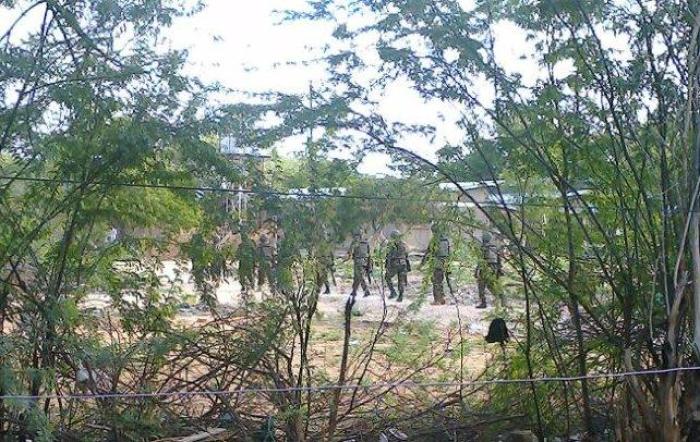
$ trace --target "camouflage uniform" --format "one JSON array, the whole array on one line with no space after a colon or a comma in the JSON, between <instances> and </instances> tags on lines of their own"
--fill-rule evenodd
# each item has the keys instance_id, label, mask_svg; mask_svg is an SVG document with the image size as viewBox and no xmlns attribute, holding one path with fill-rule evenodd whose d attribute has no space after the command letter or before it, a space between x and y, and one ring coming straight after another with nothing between
<instances>
[{"instance_id":1,"label":"camouflage uniform","mask_svg":"<svg viewBox=\"0 0 700 442\"><path fill-rule=\"evenodd\" d=\"M404 290L407 283L407 274L411 269L407 251L407 245L401 240L399 231L394 231L391 235L391 241L389 245L385 262L385 279L390 291L389 299L395 298L397 295L393 285L393 277L398 276L398 287L399 291L397 301L400 302L403 300Z\"/></svg>"},{"instance_id":2,"label":"camouflage uniform","mask_svg":"<svg viewBox=\"0 0 700 442\"><path fill-rule=\"evenodd\" d=\"M275 284L273 274L275 255L274 248L265 234L261 234L259 239L257 248L258 268L258 287L261 288L263 284L268 283L274 294L275 290Z\"/></svg>"},{"instance_id":3,"label":"camouflage uniform","mask_svg":"<svg viewBox=\"0 0 700 442\"><path fill-rule=\"evenodd\" d=\"M482 261L477 268L478 293L480 302L476 308L484 308L487 306L486 299L486 289L488 289L495 298L500 301L503 306L504 302L503 295L500 288L499 279L502 271L500 258L497 247L490 234L486 231L482 237L482 242L481 246L482 252Z\"/></svg>"},{"instance_id":4,"label":"camouflage uniform","mask_svg":"<svg viewBox=\"0 0 700 442\"><path fill-rule=\"evenodd\" d=\"M330 294L330 288L329 279L333 279L335 285L334 275L335 271L335 257L333 251L333 245L325 239L318 248L318 258L320 271L319 278L324 287L324 294Z\"/></svg>"},{"instance_id":5,"label":"camouflage uniform","mask_svg":"<svg viewBox=\"0 0 700 442\"><path fill-rule=\"evenodd\" d=\"M278 243L277 252L274 269L275 281L275 288L280 291L288 291L292 289L293 285L293 279L292 270L295 264L300 259L300 253L295 245L300 241L295 237L284 233L284 231L278 231Z\"/></svg>"},{"instance_id":6,"label":"camouflage uniform","mask_svg":"<svg viewBox=\"0 0 700 442\"><path fill-rule=\"evenodd\" d=\"M236 254L238 261L238 278L241 285L242 294L247 294L249 290L254 287L255 263L255 258L256 250L253 242L245 231L241 231L241 242L238 247Z\"/></svg>"},{"instance_id":7,"label":"camouflage uniform","mask_svg":"<svg viewBox=\"0 0 700 442\"><path fill-rule=\"evenodd\" d=\"M358 287L361 286L365 297L370 295L368 284L364 277L371 271L371 262L369 241L365 240L360 233L355 232L351 248L351 254L353 261L353 282L351 295L355 297Z\"/></svg>"},{"instance_id":8,"label":"camouflage uniform","mask_svg":"<svg viewBox=\"0 0 700 442\"><path fill-rule=\"evenodd\" d=\"M446 281L451 291L450 273L449 268L449 259L451 252L451 245L449 239L446 234L440 232L435 228L433 228L433 236L423 261L429 258L432 260L433 269L432 270L432 281L434 301L433 304L438 305L443 305L446 303L444 291L444 282Z\"/></svg>"}]
</instances>

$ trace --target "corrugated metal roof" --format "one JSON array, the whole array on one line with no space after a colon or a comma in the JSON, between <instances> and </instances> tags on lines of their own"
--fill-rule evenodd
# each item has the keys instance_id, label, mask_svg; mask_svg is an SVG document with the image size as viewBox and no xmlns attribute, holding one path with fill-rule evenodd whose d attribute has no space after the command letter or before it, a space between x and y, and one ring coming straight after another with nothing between
<instances>
[{"instance_id":1,"label":"corrugated metal roof","mask_svg":"<svg viewBox=\"0 0 700 442\"><path fill-rule=\"evenodd\" d=\"M323 194L324 195L345 195L348 190L344 187L336 187L332 188L319 188L312 191L308 188L289 189L288 192L291 195L285 195L281 198L297 199L302 198L306 198L313 195Z\"/></svg>"},{"instance_id":2,"label":"corrugated metal roof","mask_svg":"<svg viewBox=\"0 0 700 442\"><path fill-rule=\"evenodd\" d=\"M219 146L221 152L227 155L243 156L265 158L270 157L259 150L259 148L250 146L241 146L233 136L225 136L220 139Z\"/></svg>"},{"instance_id":3,"label":"corrugated metal roof","mask_svg":"<svg viewBox=\"0 0 700 442\"><path fill-rule=\"evenodd\" d=\"M473 190L481 188L492 188L503 185L506 182L503 180L499 180L495 181L485 181L463 182L458 182L459 187L465 190ZM454 191L459 190L457 186L451 182L446 183L440 183L439 188L443 190L452 190Z\"/></svg>"}]
</instances>

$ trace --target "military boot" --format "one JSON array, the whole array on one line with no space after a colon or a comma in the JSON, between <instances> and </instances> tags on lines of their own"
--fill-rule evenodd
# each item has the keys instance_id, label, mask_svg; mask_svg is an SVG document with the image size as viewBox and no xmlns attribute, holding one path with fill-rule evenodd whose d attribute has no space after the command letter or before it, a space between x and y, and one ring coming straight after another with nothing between
<instances>
[{"instance_id":1,"label":"military boot","mask_svg":"<svg viewBox=\"0 0 700 442\"><path fill-rule=\"evenodd\" d=\"M480 302L476 307L478 309L483 309L487 307L485 289L485 282L481 279L479 279L478 284L478 294Z\"/></svg>"},{"instance_id":2,"label":"military boot","mask_svg":"<svg viewBox=\"0 0 700 442\"><path fill-rule=\"evenodd\" d=\"M433 300L432 305L445 305L446 301L445 300L444 290L442 287L442 283L441 281L438 283L434 283L433 286Z\"/></svg>"}]
</instances>

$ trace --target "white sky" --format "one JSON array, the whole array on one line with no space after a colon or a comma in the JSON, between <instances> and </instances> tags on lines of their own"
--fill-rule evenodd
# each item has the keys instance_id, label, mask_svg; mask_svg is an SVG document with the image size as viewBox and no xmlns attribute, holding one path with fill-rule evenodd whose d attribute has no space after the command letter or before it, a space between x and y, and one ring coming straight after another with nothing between
<instances>
[{"instance_id":1,"label":"white sky","mask_svg":"<svg viewBox=\"0 0 700 442\"><path fill-rule=\"evenodd\" d=\"M280 17L274 10L304 6L303 0L210 0L205 10L193 17L180 19L168 34L174 48L188 48L191 62L189 72L209 82L218 82L229 88L246 91L261 92L273 90L294 93L306 93L310 83L317 84L325 79L324 66L312 63L307 66L288 66L287 62L313 59L322 54L317 48L330 40L334 25L327 22L300 22L280 24ZM454 124L459 114L453 105L441 103L426 103L404 83L399 82L390 86L380 100L379 109L387 120L435 125L438 134L432 141L415 137L404 140L408 147L429 157L447 142L458 143L462 138L461 132ZM521 31L507 24L500 26L499 33L509 38L497 40L496 56L513 69L531 75L533 79L537 76L537 68L518 58L529 50ZM381 155L372 155L363 162L361 170L367 173L386 173L388 159ZM303 140L293 140L280 149L283 154L302 148Z\"/></svg>"},{"instance_id":2,"label":"white sky","mask_svg":"<svg viewBox=\"0 0 700 442\"><path fill-rule=\"evenodd\" d=\"M187 70L207 82L217 82L230 89L253 92L277 91L291 93L306 93L310 83L319 84L325 79L324 67L317 63L291 66L286 63L314 59L322 55L318 47L332 41L333 22L300 22L280 24L280 16L274 12L280 9L304 8L304 0L207 0L209 4L196 16L179 18L165 36L168 45L174 48L189 50L190 60ZM425 102L404 82L399 81L389 86L379 98L379 110L387 120L408 123L432 124L438 129L433 141L413 136L402 141L405 146L429 158L446 143L459 143L464 137L455 124L459 114L458 109L450 103ZM496 26L496 58L509 72L519 72L530 85L542 73L536 64L520 56L532 54L532 46L525 42L524 33L513 25L505 23ZM388 158L377 154L365 159L360 170L369 173L386 173ZM283 154L302 149L304 139L298 138L287 143L280 149ZM0 8L0 30L4 29L12 18L4 8ZM487 101L492 89L484 84L479 93ZM38 22L38 16L26 18L28 23ZM226 101L234 101L241 97L234 94ZM373 51L367 50L366 56L370 57Z\"/></svg>"}]
</instances>

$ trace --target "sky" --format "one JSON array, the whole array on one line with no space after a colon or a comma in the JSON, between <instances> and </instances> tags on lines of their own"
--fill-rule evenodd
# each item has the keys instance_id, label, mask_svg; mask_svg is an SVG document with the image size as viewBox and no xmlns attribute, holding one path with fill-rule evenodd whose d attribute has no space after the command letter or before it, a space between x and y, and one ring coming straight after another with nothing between
<instances>
[{"instance_id":1,"label":"sky","mask_svg":"<svg viewBox=\"0 0 700 442\"><path fill-rule=\"evenodd\" d=\"M302 94L307 92L310 84L321 85L326 75L323 64L311 62L322 55L319 47L331 40L335 24L327 22L307 22L281 23L281 17L277 10L303 8L305 0L206 0L207 4L203 10L193 16L179 18L164 34L164 46L179 49L187 49L189 53L187 72L200 78L205 82L216 82L233 90L249 92L275 91ZM433 125L437 130L432 139L414 136L402 140L402 145L430 159L434 158L435 152L447 143L456 144L463 140L463 134L456 124L460 114L459 109L453 104L434 101L426 102L413 91L407 82L399 80L377 94L378 110L387 121ZM542 73L537 65L522 57L532 53L533 49L525 40L525 33L512 24L502 23L495 27L496 38L495 51L496 58L507 71L520 73L526 82L532 83ZM374 174L390 173L388 157L380 154L367 156L359 168L362 172ZM304 137L286 141L279 149L282 154L290 155L303 149ZM366 48L358 51L370 60L377 55L372 46ZM28 16L24 24L30 28L40 22L40 16L37 12L36 17ZM14 18L7 13L0 17L0 30ZM481 89L482 99L487 99L492 89L485 84ZM242 98L237 93L221 100L232 102ZM288 62L312 61L303 65ZM462 0L467 7L470 0Z\"/></svg>"},{"instance_id":2,"label":"sky","mask_svg":"<svg viewBox=\"0 0 700 442\"><path fill-rule=\"evenodd\" d=\"M321 55L319 46L332 40L333 22L310 22L280 23L280 15L274 11L286 8L304 7L304 0L210 0L204 10L195 16L179 19L167 35L173 48L188 49L190 58L188 72L208 82L217 82L231 89L254 92L276 91L305 94L311 84L322 83L325 77L324 67L317 63L289 66L287 62L313 60ZM464 137L455 123L459 116L459 110L453 105L435 102L426 103L404 82L398 81L387 88L379 98L379 110L387 120L435 125L437 132L433 140L413 136L403 140L406 146L431 159L437 150L447 143L459 143ZM504 23L496 32L509 37L497 39L496 56L515 71L536 76L536 69L519 58L529 50L524 37L517 28ZM391 173L388 168L389 159L380 153L366 157L360 167L361 172L375 174ZM303 139L293 139L281 146L281 154L290 154L303 148Z\"/></svg>"}]
</instances>

